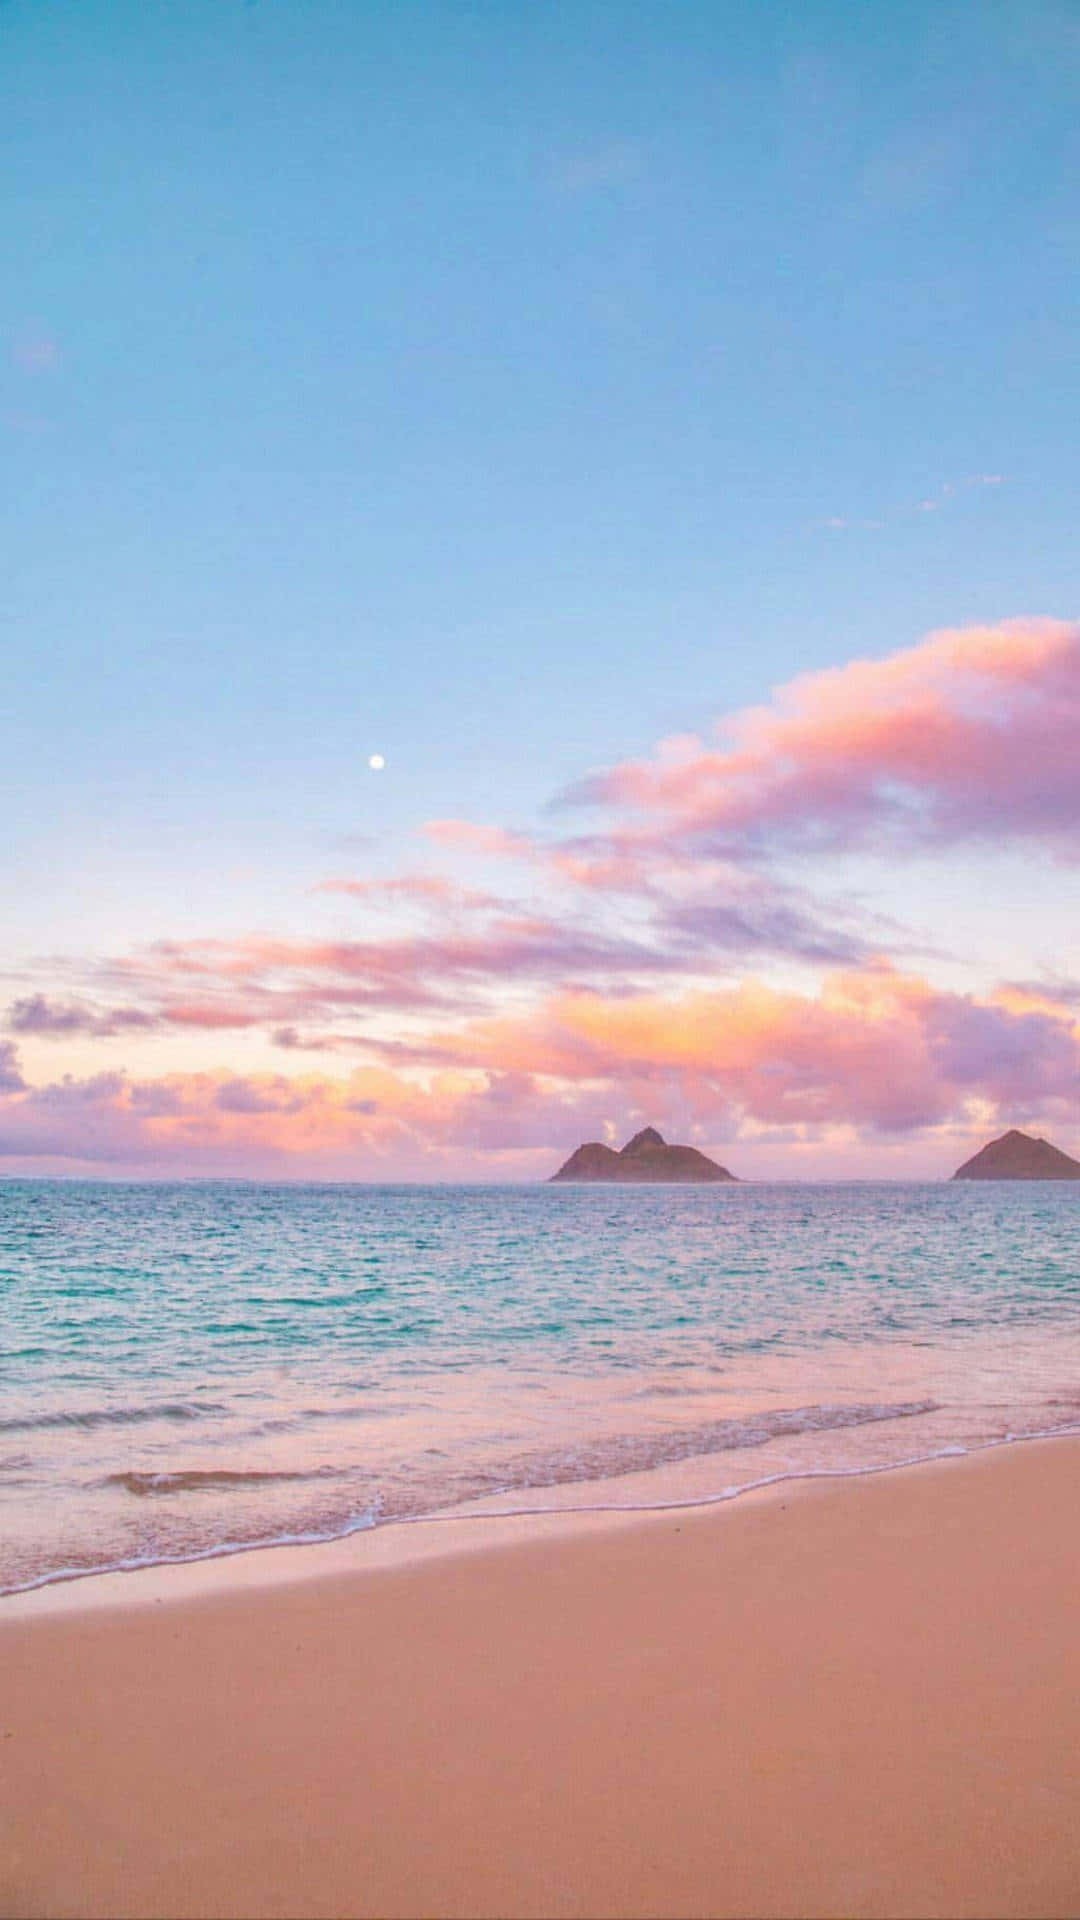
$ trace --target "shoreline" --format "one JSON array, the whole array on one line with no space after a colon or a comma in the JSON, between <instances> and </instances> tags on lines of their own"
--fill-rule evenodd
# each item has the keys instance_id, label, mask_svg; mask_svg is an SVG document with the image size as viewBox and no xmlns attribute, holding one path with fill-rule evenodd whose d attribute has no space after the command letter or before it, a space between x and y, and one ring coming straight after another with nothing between
<instances>
[{"instance_id":1,"label":"shoreline","mask_svg":"<svg viewBox=\"0 0 1080 1920\"><path fill-rule=\"evenodd\" d=\"M114 1591L135 1576L96 1575L94 1605L0 1605L0 1651L7 1677L0 1732L0 1902L11 1916L106 1914L1069 1914L1080 1906L1080 1646L1071 1598L1080 1583L1080 1532L1074 1525L1080 1438L1055 1436L910 1466L772 1486L714 1507L616 1515L534 1514L525 1525L492 1517L370 1531L266 1580L266 1568L211 1562L153 1571L135 1603Z\"/></svg>"},{"instance_id":2,"label":"shoreline","mask_svg":"<svg viewBox=\"0 0 1080 1920\"><path fill-rule=\"evenodd\" d=\"M9 1619L182 1598L209 1591L226 1593L238 1585L245 1590L412 1562L501 1544L526 1543L531 1536L528 1523L544 1523L545 1535L637 1519L709 1511L768 1497L775 1491L891 1475L1032 1444L1080 1438L1080 1423L1070 1422L1052 1428L1015 1433L967 1444L956 1443L892 1460L844 1466L783 1470L723 1490L680 1492L690 1474L690 1485L714 1467L718 1456L708 1453L610 1477L515 1488L513 1506L494 1493L432 1512L358 1521L339 1530L224 1543L191 1554L150 1556L98 1567L63 1569L0 1592L0 1626ZM589 1500L558 1499L583 1489L593 1492ZM644 1497L616 1498L630 1486Z\"/></svg>"},{"instance_id":3,"label":"shoreline","mask_svg":"<svg viewBox=\"0 0 1080 1920\"><path fill-rule=\"evenodd\" d=\"M534 1195L454 1207L425 1188L413 1203L266 1198L232 1205L94 1198L20 1209L14 1220L12 1347L28 1359L3 1408L4 1532L0 1596L118 1568L284 1549L270 1543L338 1539L357 1526L406 1523L498 1489L514 1507L536 1503L516 1489L553 1486L552 1502L595 1504L594 1480L617 1477L616 1505L637 1499L631 1474L708 1453L705 1493L782 1470L925 1457L1005 1433L1055 1430L1079 1415L1080 1335L1074 1310L1080 1243L1077 1209L1025 1189L1005 1210L927 1186L921 1200L872 1196L849 1207L826 1194L738 1209L717 1241L714 1206L661 1188L598 1222L592 1207L559 1207L551 1239L536 1230L551 1209ZM246 1250L228 1314L221 1307L220 1234ZM68 1313L71 1337L59 1348L48 1328ZM69 1229L82 1252L69 1274L63 1256Z\"/></svg>"}]
</instances>

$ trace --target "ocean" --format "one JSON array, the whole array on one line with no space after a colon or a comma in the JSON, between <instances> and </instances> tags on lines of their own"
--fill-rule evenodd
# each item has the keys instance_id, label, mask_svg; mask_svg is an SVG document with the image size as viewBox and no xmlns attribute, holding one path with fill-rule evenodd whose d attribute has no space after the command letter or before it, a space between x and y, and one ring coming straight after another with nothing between
<instances>
[{"instance_id":1,"label":"ocean","mask_svg":"<svg viewBox=\"0 0 1080 1920\"><path fill-rule=\"evenodd\" d=\"M696 1187L153 1185L10 1181L0 1183L0 1592L113 1568L186 1559L403 1523L468 1502L492 1512L724 1499L778 1477L859 1472L1080 1427L1080 1187L1066 1183L750 1185Z\"/></svg>"}]
</instances>

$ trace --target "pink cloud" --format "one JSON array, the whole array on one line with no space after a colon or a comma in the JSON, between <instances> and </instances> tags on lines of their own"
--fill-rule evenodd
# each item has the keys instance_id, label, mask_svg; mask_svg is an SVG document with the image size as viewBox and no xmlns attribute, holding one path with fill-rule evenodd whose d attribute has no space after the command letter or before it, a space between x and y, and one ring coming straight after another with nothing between
<instances>
[{"instance_id":1,"label":"pink cloud","mask_svg":"<svg viewBox=\"0 0 1080 1920\"><path fill-rule=\"evenodd\" d=\"M739 1116L746 1121L792 1127L846 1124L897 1133L963 1116L972 1102L1014 1116L1039 1111L1069 1112L1080 1089L1080 1026L1069 1009L1019 1008L1001 1001L948 992L882 964L830 974L817 994L784 992L753 980L725 992L701 991L670 997L639 993L614 1000L593 994L558 995L527 1019L499 1018L430 1037L442 1061L481 1061L490 1069L636 1089L675 1081L699 1111Z\"/></svg>"},{"instance_id":2,"label":"pink cloud","mask_svg":"<svg viewBox=\"0 0 1080 1920\"><path fill-rule=\"evenodd\" d=\"M444 876L426 873L413 873L394 877L373 879L333 878L319 883L312 891L316 893L336 894L365 902L396 904L401 902L450 911L455 909L476 910L494 909L503 904L497 896L463 886Z\"/></svg>"},{"instance_id":3,"label":"pink cloud","mask_svg":"<svg viewBox=\"0 0 1080 1920\"><path fill-rule=\"evenodd\" d=\"M681 963L678 957L643 938L555 920L542 914L500 912L478 931L461 931L453 921L435 932L380 940L307 940L256 935L233 943L211 939L165 943L110 967L129 994L138 993L157 1022L208 1030L265 1025L277 1028L379 1010L463 1009L510 979L543 983L570 977L602 981L675 970Z\"/></svg>"},{"instance_id":4,"label":"pink cloud","mask_svg":"<svg viewBox=\"0 0 1080 1920\"><path fill-rule=\"evenodd\" d=\"M9 1030L24 1036L69 1038L78 1035L109 1037L124 1032L149 1028L154 1024L154 1016L139 1008L130 1006L96 1008L79 1001L55 1002L39 992L14 1001L8 1011Z\"/></svg>"},{"instance_id":5,"label":"pink cloud","mask_svg":"<svg viewBox=\"0 0 1080 1920\"><path fill-rule=\"evenodd\" d=\"M305 1104L305 1092L283 1076L263 1076L258 1079L247 1077L232 1077L222 1080L215 1090L212 1103L220 1112L241 1114L292 1113L301 1111Z\"/></svg>"},{"instance_id":6,"label":"pink cloud","mask_svg":"<svg viewBox=\"0 0 1080 1920\"><path fill-rule=\"evenodd\" d=\"M765 867L772 853L909 850L1021 838L1068 858L1080 855L1080 626L1028 621L938 634L888 659L802 676L763 706L732 715L709 742L685 735L588 783L578 796L612 811L594 833L533 835L454 820L428 824L433 840L460 855L519 861L543 905L509 903L434 873L324 882L323 889L357 901L359 938L252 936L163 941L122 958L67 968L61 995L29 992L9 1006L7 1031L29 1042L99 1039L112 1045L148 1031L160 1036L261 1029L294 1069L306 1050L378 1062L346 1073L172 1073L153 1080L116 1074L27 1085L10 1041L0 1042L0 1151L7 1163L301 1171L484 1167L487 1154L540 1154L633 1119L675 1117L705 1145L745 1134L812 1141L839 1127L882 1138L910 1137L921 1128L1070 1123L1080 1085L1078 1004L1073 986L1016 983L984 996L947 992L874 956L898 931L787 883ZM751 979L729 986L719 967L777 953L825 973L821 986L796 992ZM419 930L402 933L380 911L401 906Z\"/></svg>"},{"instance_id":7,"label":"pink cloud","mask_svg":"<svg viewBox=\"0 0 1080 1920\"><path fill-rule=\"evenodd\" d=\"M504 843L499 829L454 822L455 843L465 852L488 850L495 845L580 895L637 904L649 908L651 932L659 948L689 961L698 958L780 952L816 962L846 963L867 954L874 936L868 924L856 925L852 907L822 906L797 889L692 848L681 849L670 837L631 826L598 833L545 840L516 834ZM678 775L698 764L702 742L693 735L661 742L660 765Z\"/></svg>"},{"instance_id":8,"label":"pink cloud","mask_svg":"<svg viewBox=\"0 0 1080 1920\"><path fill-rule=\"evenodd\" d=\"M517 858L531 855L534 843L528 835L501 827L474 823L466 820L447 818L426 821L423 830L425 835L439 846L480 855Z\"/></svg>"},{"instance_id":9,"label":"pink cloud","mask_svg":"<svg viewBox=\"0 0 1080 1920\"><path fill-rule=\"evenodd\" d=\"M444 877L435 875L405 875L394 878L359 880L355 879L333 878L319 883L312 892L339 894L360 899L383 898L400 898L441 902L448 901L455 892L454 884Z\"/></svg>"},{"instance_id":10,"label":"pink cloud","mask_svg":"<svg viewBox=\"0 0 1080 1920\"><path fill-rule=\"evenodd\" d=\"M816 852L855 846L894 851L983 839L1038 839L1062 857L1080 856L1080 773L1075 744L1080 726L1080 626L1052 620L1026 620L939 633L880 662L863 661L803 676L781 689L770 706L745 710L718 724L719 745L673 763L664 758L625 763L580 785L568 799L622 810L634 818L637 843L737 857L785 848Z\"/></svg>"},{"instance_id":11,"label":"pink cloud","mask_svg":"<svg viewBox=\"0 0 1080 1920\"><path fill-rule=\"evenodd\" d=\"M256 1010L237 1001L230 1005L204 1001L171 1002L161 1008L161 1018L172 1025L206 1031L243 1029L258 1024L261 1016Z\"/></svg>"},{"instance_id":12,"label":"pink cloud","mask_svg":"<svg viewBox=\"0 0 1080 1920\"><path fill-rule=\"evenodd\" d=\"M17 1051L13 1042L0 1040L0 1096L23 1091L26 1084L21 1073Z\"/></svg>"},{"instance_id":13,"label":"pink cloud","mask_svg":"<svg viewBox=\"0 0 1080 1920\"><path fill-rule=\"evenodd\" d=\"M0 1059L0 1156L9 1166L124 1165L143 1170L223 1170L377 1177L388 1168L490 1171L506 1155L544 1155L643 1118L677 1123L707 1145L768 1133L803 1148L841 1128L863 1140L915 1137L921 1129L952 1127L981 1136L1008 1123L1074 1127L1080 1081L1080 1025L1075 1007L1031 1002L1011 988L1001 998L957 994L882 964L830 974L816 994L781 991L754 980L725 992L554 995L526 1014L483 1020L381 1048L385 1060L342 1075L175 1073L136 1082L117 1072L29 1087L10 1048Z\"/></svg>"}]
</instances>

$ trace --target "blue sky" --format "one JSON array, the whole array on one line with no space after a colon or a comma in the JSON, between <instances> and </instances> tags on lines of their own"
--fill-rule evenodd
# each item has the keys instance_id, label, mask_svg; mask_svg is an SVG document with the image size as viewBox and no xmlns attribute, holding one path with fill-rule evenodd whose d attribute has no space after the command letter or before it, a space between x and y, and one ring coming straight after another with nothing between
<instances>
[{"instance_id":1,"label":"blue sky","mask_svg":"<svg viewBox=\"0 0 1080 1920\"><path fill-rule=\"evenodd\" d=\"M750 705L801 673L911 647L933 629L1075 612L1079 17L1053 4L524 4L376 4L9 0L0 10L4 286L0 311L0 450L4 487L3 882L13 963L27 976L45 957L124 952L150 941L308 925L313 885L348 868L392 873L414 864L417 827L432 816L530 824L567 784Z\"/></svg>"}]
</instances>

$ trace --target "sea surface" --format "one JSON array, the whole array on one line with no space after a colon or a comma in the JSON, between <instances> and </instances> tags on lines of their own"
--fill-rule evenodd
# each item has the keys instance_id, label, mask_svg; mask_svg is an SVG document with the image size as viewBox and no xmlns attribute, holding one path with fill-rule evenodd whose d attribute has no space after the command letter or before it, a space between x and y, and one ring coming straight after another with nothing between
<instances>
[{"instance_id":1,"label":"sea surface","mask_svg":"<svg viewBox=\"0 0 1080 1920\"><path fill-rule=\"evenodd\" d=\"M0 1592L108 1568L209 1555L270 1542L334 1537L365 1526L398 1524L471 1500L503 1512L529 1505L649 1504L665 1483L653 1470L696 1462L695 1497L721 1498L778 1476L861 1471L1080 1426L1080 1184L744 1185L695 1187L399 1187L220 1184L133 1185L0 1181Z\"/></svg>"}]
</instances>

